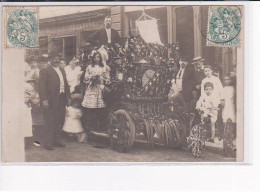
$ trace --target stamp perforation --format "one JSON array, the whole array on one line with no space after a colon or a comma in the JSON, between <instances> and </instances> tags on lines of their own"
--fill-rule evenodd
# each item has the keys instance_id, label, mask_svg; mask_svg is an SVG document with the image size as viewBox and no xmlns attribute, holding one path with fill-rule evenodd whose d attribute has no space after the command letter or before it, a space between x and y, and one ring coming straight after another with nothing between
<instances>
[{"instance_id":1,"label":"stamp perforation","mask_svg":"<svg viewBox=\"0 0 260 194\"><path fill-rule=\"evenodd\" d=\"M230 10L234 12L235 12L232 8L238 9L240 14L240 22L239 20L240 26L239 30L236 35L229 40L217 41L211 40L210 31L210 27L211 18L213 14L211 9L226 8L228 7L226 6L210 6L208 10L208 14L207 31L207 42L207 46L220 47L224 47L228 48L239 47L241 46L241 43L240 32L242 28L242 21L243 9L241 9L241 6L227 6L232 9ZM224 18L222 22L220 18L220 22L221 22L225 23ZM224 35L224 30L223 33ZM237 15L236 17L238 17Z\"/></svg>"},{"instance_id":2,"label":"stamp perforation","mask_svg":"<svg viewBox=\"0 0 260 194\"><path fill-rule=\"evenodd\" d=\"M29 6L15 6L11 7L7 6L9 7L3 7L3 27L4 25L3 32L3 36L4 48L16 48L35 49L39 48L39 7ZM8 15L8 11L16 11L14 10L21 11L20 13L25 14L23 15L19 15L19 18L14 18L18 20L18 22L14 21L13 25L15 26L13 31L11 32L14 33L19 33L20 37L16 36L15 37L14 42L9 41L8 26L8 21L9 17L12 17ZM32 44L24 43L23 40L28 41L32 40ZM14 13L15 12L11 12L12 16L13 17ZM33 33L29 34L31 29ZM29 23L31 22L35 22L33 24ZM30 12L31 9L34 12ZM30 37L30 39L26 38ZM26 29L21 29L24 28Z\"/></svg>"}]
</instances>

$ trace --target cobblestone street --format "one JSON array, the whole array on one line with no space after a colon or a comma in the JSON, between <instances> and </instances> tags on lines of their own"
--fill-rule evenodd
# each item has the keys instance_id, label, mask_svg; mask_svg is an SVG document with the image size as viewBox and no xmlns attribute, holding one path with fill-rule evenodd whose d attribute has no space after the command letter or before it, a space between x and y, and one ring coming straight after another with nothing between
<instances>
[{"instance_id":1,"label":"cobblestone street","mask_svg":"<svg viewBox=\"0 0 260 194\"><path fill-rule=\"evenodd\" d=\"M66 138L64 141L67 147L63 148L56 148L52 151L48 151L40 147L36 147L34 146L29 149L26 149L26 161L29 162L235 162L235 158L227 158L220 154L216 154L209 151L204 151L200 158L194 158L191 153L187 150L183 149L174 149L166 148L162 146L158 145L154 145L153 149L150 145L140 142L135 142L131 150L127 153L119 153L115 151L108 148L109 142L108 144L108 140L100 137L97 137L96 141L105 143L104 144L107 148L103 147L98 148L92 145L79 143L70 138Z\"/></svg>"}]
</instances>

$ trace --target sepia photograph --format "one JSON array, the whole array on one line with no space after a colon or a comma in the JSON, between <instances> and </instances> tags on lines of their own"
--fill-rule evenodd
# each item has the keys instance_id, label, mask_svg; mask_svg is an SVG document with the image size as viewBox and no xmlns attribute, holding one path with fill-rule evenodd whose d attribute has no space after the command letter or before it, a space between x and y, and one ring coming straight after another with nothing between
<instances>
[{"instance_id":1,"label":"sepia photograph","mask_svg":"<svg viewBox=\"0 0 260 194\"><path fill-rule=\"evenodd\" d=\"M161 163L178 162L183 163L192 162L231 163L244 162L244 7L236 5L184 5L140 6L136 5L100 6L45 6L2 6L2 125L1 138L2 162L7 163L25 162L30 163L80 162Z\"/></svg>"}]
</instances>

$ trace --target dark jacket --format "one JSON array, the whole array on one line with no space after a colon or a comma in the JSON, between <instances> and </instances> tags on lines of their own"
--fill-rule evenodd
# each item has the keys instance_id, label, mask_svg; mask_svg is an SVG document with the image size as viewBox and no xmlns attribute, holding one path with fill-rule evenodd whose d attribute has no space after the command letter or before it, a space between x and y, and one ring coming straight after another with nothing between
<instances>
[{"instance_id":1,"label":"dark jacket","mask_svg":"<svg viewBox=\"0 0 260 194\"><path fill-rule=\"evenodd\" d=\"M192 91L195 90L196 82L195 71L193 66L191 65L187 65L184 71L184 72L182 80L182 92L184 100L184 101L189 102L193 99ZM177 75L177 73L175 76L175 80Z\"/></svg>"},{"instance_id":2,"label":"dark jacket","mask_svg":"<svg viewBox=\"0 0 260 194\"><path fill-rule=\"evenodd\" d=\"M47 99L50 107L55 107L59 106L59 98L60 84L60 80L58 75L54 68L50 65L46 65L48 66L44 68L40 71L39 82L39 94L41 103ZM61 71L63 76L65 87L65 92L67 103L70 98L70 92L64 69L60 68Z\"/></svg>"},{"instance_id":3,"label":"dark jacket","mask_svg":"<svg viewBox=\"0 0 260 194\"><path fill-rule=\"evenodd\" d=\"M108 43L108 39L107 34L105 29L102 29L102 30L95 32L88 37L87 38L87 42L90 42L93 46L97 46L100 47L102 45L107 45ZM111 41L112 45L116 43L122 44L121 43L121 38L117 30L115 30L111 28Z\"/></svg>"},{"instance_id":4,"label":"dark jacket","mask_svg":"<svg viewBox=\"0 0 260 194\"><path fill-rule=\"evenodd\" d=\"M196 85L201 85L202 81L206 76L205 75L204 70L199 69L195 72L196 82L197 82Z\"/></svg>"}]
</instances>

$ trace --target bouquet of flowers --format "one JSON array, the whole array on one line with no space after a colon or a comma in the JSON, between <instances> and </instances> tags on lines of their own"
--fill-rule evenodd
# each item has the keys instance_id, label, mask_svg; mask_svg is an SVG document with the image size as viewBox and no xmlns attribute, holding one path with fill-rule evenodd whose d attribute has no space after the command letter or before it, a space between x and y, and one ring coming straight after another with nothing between
<instances>
[{"instance_id":1,"label":"bouquet of flowers","mask_svg":"<svg viewBox=\"0 0 260 194\"><path fill-rule=\"evenodd\" d=\"M101 76L97 74L96 74L92 76L91 75L90 82L90 86L93 87L101 83Z\"/></svg>"}]
</instances>

